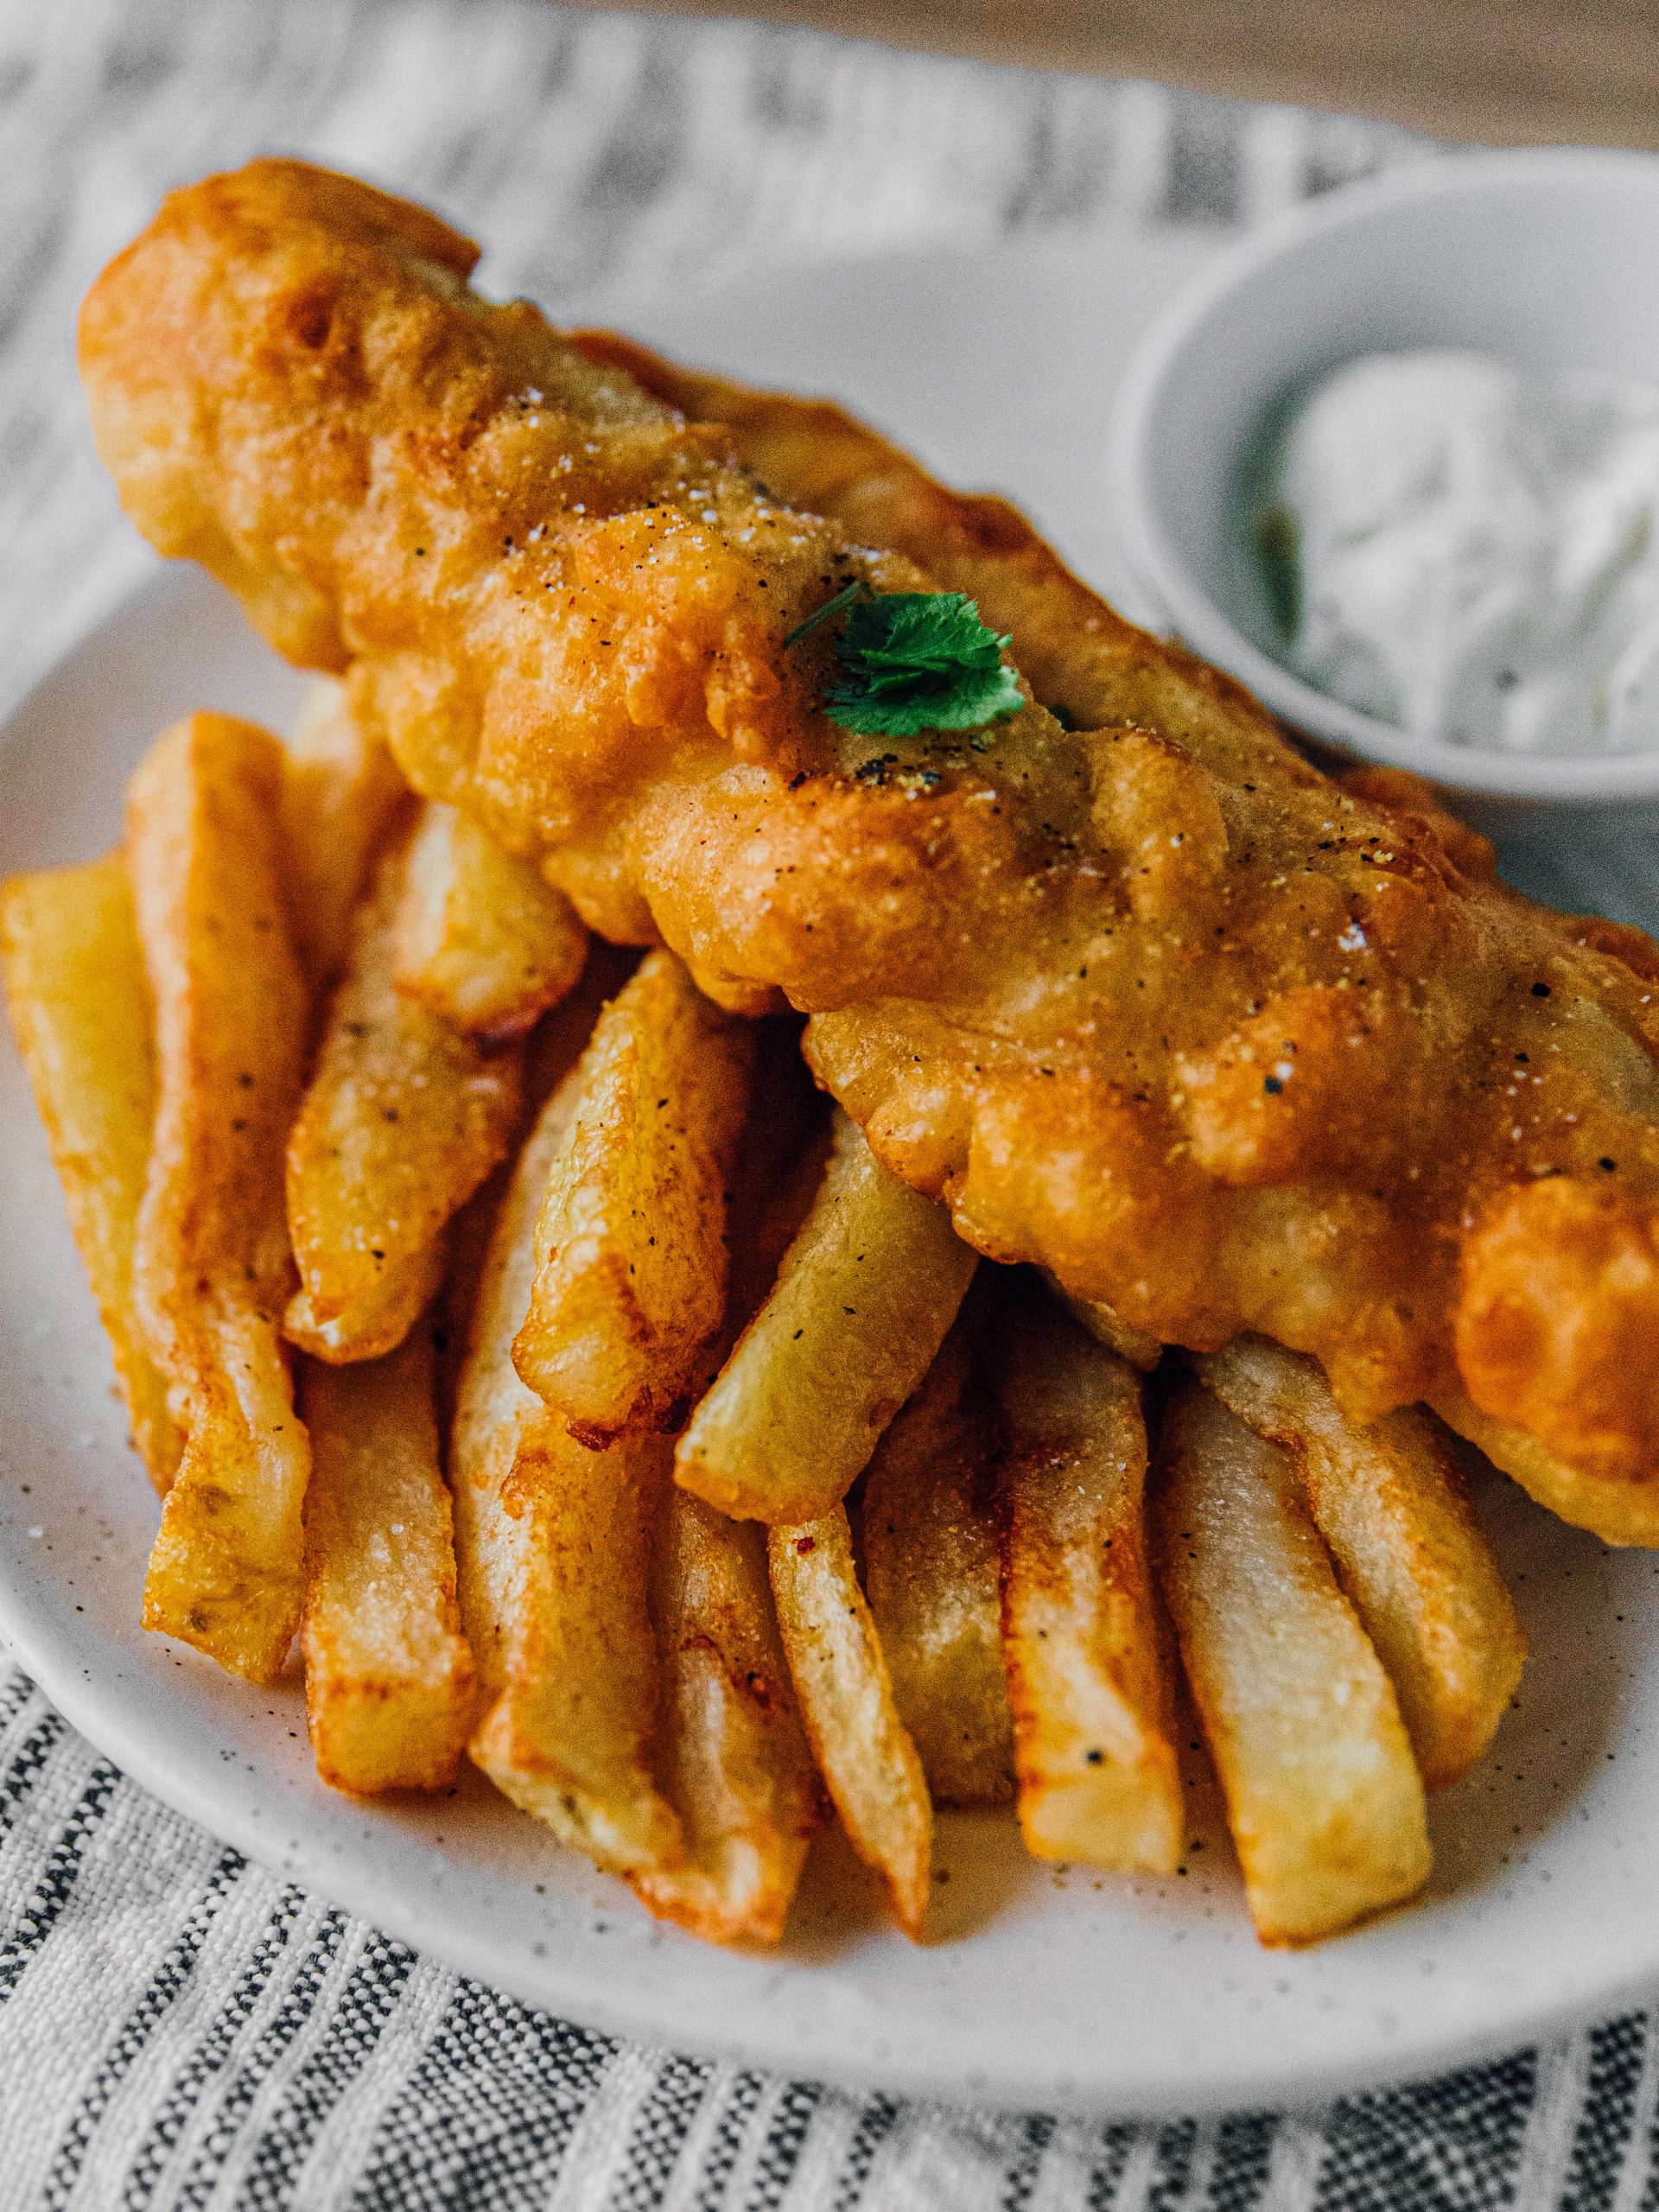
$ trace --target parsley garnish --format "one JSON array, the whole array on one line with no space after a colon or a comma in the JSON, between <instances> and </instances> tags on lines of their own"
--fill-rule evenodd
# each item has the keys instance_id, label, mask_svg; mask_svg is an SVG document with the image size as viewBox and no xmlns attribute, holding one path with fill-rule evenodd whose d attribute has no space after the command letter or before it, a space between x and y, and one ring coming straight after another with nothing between
<instances>
[{"instance_id":1,"label":"parsley garnish","mask_svg":"<svg viewBox=\"0 0 1659 2212\"><path fill-rule=\"evenodd\" d=\"M869 593L869 587L860 579L849 583L798 624L785 635L783 641L785 650L837 613Z\"/></svg>"},{"instance_id":2,"label":"parsley garnish","mask_svg":"<svg viewBox=\"0 0 1659 2212\"><path fill-rule=\"evenodd\" d=\"M836 652L844 678L829 688L824 702L827 717L842 729L858 734L910 736L931 730L976 730L1019 711L1025 702L1017 681L1000 657L1009 640L982 623L975 601L957 593L874 594L865 587L849 586L791 634L788 644L844 606L849 611Z\"/></svg>"}]
</instances>

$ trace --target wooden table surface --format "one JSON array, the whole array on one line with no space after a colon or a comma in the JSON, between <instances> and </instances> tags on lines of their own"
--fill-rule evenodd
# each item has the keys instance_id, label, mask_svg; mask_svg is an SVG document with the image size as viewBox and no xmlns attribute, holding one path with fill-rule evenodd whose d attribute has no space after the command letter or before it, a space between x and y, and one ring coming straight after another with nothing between
<instances>
[{"instance_id":1,"label":"wooden table surface","mask_svg":"<svg viewBox=\"0 0 1659 2212\"><path fill-rule=\"evenodd\" d=\"M1110 75L1156 79L1213 92L1363 112L1456 138L1504 143L1596 143L1659 148L1659 6L1652 0L752 0L742 14L777 22L811 26L918 48ZM721 0L646 0L664 12L727 16L734 11Z\"/></svg>"}]
</instances>

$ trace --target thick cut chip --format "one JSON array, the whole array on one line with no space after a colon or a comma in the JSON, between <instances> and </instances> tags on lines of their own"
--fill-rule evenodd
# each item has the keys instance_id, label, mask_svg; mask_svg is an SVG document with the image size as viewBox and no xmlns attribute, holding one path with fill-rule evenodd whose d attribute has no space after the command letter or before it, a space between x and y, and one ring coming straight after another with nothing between
<instances>
[{"instance_id":1,"label":"thick cut chip","mask_svg":"<svg viewBox=\"0 0 1659 2212\"><path fill-rule=\"evenodd\" d=\"M149 996L125 862L118 853L86 865L13 878L0 893L0 952L12 1026L48 1135L74 1238L111 1345L136 1445L158 1491L165 1491L176 1471L183 1439L167 1406L167 1382L143 1343L133 1313L134 1237L151 1146L156 1084Z\"/></svg>"},{"instance_id":2,"label":"thick cut chip","mask_svg":"<svg viewBox=\"0 0 1659 2212\"><path fill-rule=\"evenodd\" d=\"M858 1580L847 1512L840 1503L810 1524L769 1529L768 1556L779 1628L809 1739L849 1839L883 1882L893 1916L906 1934L919 1941L931 1882L932 1808L920 1758L897 1708L881 1644Z\"/></svg>"},{"instance_id":3,"label":"thick cut chip","mask_svg":"<svg viewBox=\"0 0 1659 2212\"><path fill-rule=\"evenodd\" d=\"M998 1539L991 1505L992 1455L988 1426L969 1376L973 1332L965 1308L921 1384L881 1439L865 1478L861 1522L867 1595L901 1717L916 1745L935 1802L961 1805L1004 1802L1014 1792L1013 1726L1002 1655Z\"/></svg>"},{"instance_id":4,"label":"thick cut chip","mask_svg":"<svg viewBox=\"0 0 1659 2212\"><path fill-rule=\"evenodd\" d=\"M1516 1481L1535 1502L1569 1523L1589 1530L1610 1545L1659 1549L1659 1480L1643 1483L1586 1474L1565 1465L1532 1435L1483 1413L1461 1390L1447 1392L1434 1399L1435 1410L1449 1427L1478 1448L1492 1464Z\"/></svg>"},{"instance_id":5,"label":"thick cut chip","mask_svg":"<svg viewBox=\"0 0 1659 2212\"><path fill-rule=\"evenodd\" d=\"M441 1468L430 1332L418 1327L385 1359L345 1367L309 1364L301 1382L302 1405L312 1441L313 1469L304 1510L308 1585L302 1633L308 1724L319 1773L332 1785L363 1795L397 1789L437 1789L451 1781L468 1732L474 1698L473 1663L460 1628L451 1504Z\"/></svg>"},{"instance_id":6,"label":"thick cut chip","mask_svg":"<svg viewBox=\"0 0 1659 2212\"><path fill-rule=\"evenodd\" d=\"M671 1484L664 1503L653 1582L653 1605L662 1666L661 1768L666 1794L679 1813L687 1848L686 1864L677 1870L633 1874L632 1886L651 1911L709 1941L771 1943L779 1939L821 1808L821 1794L779 1639L767 1571L765 1534L756 1524L730 1521Z\"/></svg>"},{"instance_id":7,"label":"thick cut chip","mask_svg":"<svg viewBox=\"0 0 1659 2212\"><path fill-rule=\"evenodd\" d=\"M1066 1294L1051 1277L1051 1286L1077 1320L1095 1338L1141 1370L1150 1374L1158 1365L1164 1350L1159 1339L1124 1321L1109 1303Z\"/></svg>"},{"instance_id":8,"label":"thick cut chip","mask_svg":"<svg viewBox=\"0 0 1659 2212\"><path fill-rule=\"evenodd\" d=\"M1427 1788L1445 1788L1467 1772L1488 1746L1520 1680L1526 1644L1509 1592L1467 1499L1456 1440L1422 1408L1395 1410L1370 1428L1359 1429L1340 1412L1318 1363L1257 1338L1242 1338L1222 1352L1194 1361L1204 1382L1245 1425L1287 1452L1302 1482L1310 1511L1333 1557L1341 1582L1392 1681Z\"/></svg>"},{"instance_id":9,"label":"thick cut chip","mask_svg":"<svg viewBox=\"0 0 1659 2212\"><path fill-rule=\"evenodd\" d=\"M996 1376L1008 1434L1001 1474L1003 1644L1014 1717L1019 1813L1023 1836L1033 1854L1127 1871L1171 1872L1178 1862L1184 1835L1183 1801L1173 1732L1171 1681L1149 1570L1143 1520L1147 1449L1138 1374L1124 1360L1086 1335L1058 1306L1032 1299L1009 1313Z\"/></svg>"},{"instance_id":10,"label":"thick cut chip","mask_svg":"<svg viewBox=\"0 0 1659 2212\"><path fill-rule=\"evenodd\" d=\"M135 1309L151 1357L169 1382L168 1405L187 1440L166 1500L145 1585L143 1624L193 1643L233 1671L264 1681L279 1671L300 1622L304 1586L302 1507L310 1461L307 1434L296 1412L279 1321L293 1275L283 1205L282 1147L299 1094L308 1024L308 990L288 935L277 813L283 762L279 741L254 726L216 715L196 715L162 736L134 776L127 794L126 852L156 1025L158 1107L134 1252Z\"/></svg>"},{"instance_id":11,"label":"thick cut chip","mask_svg":"<svg viewBox=\"0 0 1659 2212\"><path fill-rule=\"evenodd\" d=\"M674 1426L726 1308L726 1188L746 1111L753 1039L747 1027L703 999L674 955L650 954L598 1021L581 1065L569 1135L550 1178L537 1229L535 1288L513 1351L519 1376L586 1440L598 1446L620 1432Z\"/></svg>"},{"instance_id":12,"label":"thick cut chip","mask_svg":"<svg viewBox=\"0 0 1659 2212\"><path fill-rule=\"evenodd\" d=\"M395 980L399 989L419 1000L453 1027L495 1044L528 1033L541 1014L567 995L582 969L587 935L568 899L527 862L508 853L478 821L448 804L428 802L413 840L397 925Z\"/></svg>"},{"instance_id":13,"label":"thick cut chip","mask_svg":"<svg viewBox=\"0 0 1659 2212\"><path fill-rule=\"evenodd\" d=\"M669 1445L657 1437L624 1440L603 1453L584 1447L517 1376L511 1348L531 1294L539 1199L575 1109L574 1077L550 1099L520 1159L494 1226L458 1395L451 1459L462 1618L488 1703L469 1746L473 1758L505 1795L601 1866L624 1874L680 1866L686 1857L678 1816L658 1788L653 1767L659 1672L648 1595L653 1536L669 1476Z\"/></svg>"},{"instance_id":14,"label":"thick cut chip","mask_svg":"<svg viewBox=\"0 0 1659 2212\"><path fill-rule=\"evenodd\" d=\"M693 1414L678 1449L676 1476L681 1484L727 1513L784 1525L817 1518L837 1504L868 1461L884 1429L920 1381L962 1304L976 1263L976 1255L954 1235L947 1212L880 1166L856 1127L837 1113L833 1151L815 1203L782 1261L776 1285Z\"/></svg>"},{"instance_id":15,"label":"thick cut chip","mask_svg":"<svg viewBox=\"0 0 1659 2212\"><path fill-rule=\"evenodd\" d=\"M1165 1414L1154 1510L1164 1586L1209 1749L1219 1775L1257 1932L1268 1945L1313 1942L1410 1897L1426 1882L1431 1865L1423 1789L1393 1688L1349 1601L1342 1595L1287 1456L1247 1428L1205 1389L1185 1384Z\"/></svg>"},{"instance_id":16,"label":"thick cut chip","mask_svg":"<svg viewBox=\"0 0 1659 2212\"><path fill-rule=\"evenodd\" d=\"M408 789L385 745L352 715L342 685L324 677L314 685L286 752L281 792L281 816L286 857L290 923L295 945L315 989L332 983L344 964L348 949L351 918L365 886L375 852L389 834Z\"/></svg>"},{"instance_id":17,"label":"thick cut chip","mask_svg":"<svg viewBox=\"0 0 1659 2212\"><path fill-rule=\"evenodd\" d=\"M355 918L347 969L329 1007L313 1075L288 1142L287 1214L302 1286L285 1318L288 1338L312 1355L334 1363L378 1357L397 1344L435 1292L443 1268L443 1232L451 1217L506 1151L517 1126L522 1085L522 1052L489 1053L393 986L393 937L406 855L395 850L379 862L372 894Z\"/></svg>"}]
</instances>

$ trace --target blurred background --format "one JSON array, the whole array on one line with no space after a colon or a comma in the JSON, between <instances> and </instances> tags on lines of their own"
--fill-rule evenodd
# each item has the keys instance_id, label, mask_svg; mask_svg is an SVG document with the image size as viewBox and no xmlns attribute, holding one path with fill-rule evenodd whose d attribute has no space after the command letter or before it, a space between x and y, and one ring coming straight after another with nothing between
<instances>
[{"instance_id":1,"label":"blurred background","mask_svg":"<svg viewBox=\"0 0 1659 2212\"><path fill-rule=\"evenodd\" d=\"M1361 109L1450 135L1512 142L1587 142L1649 146L1659 141L1659 19L1647 0L766 0L748 13L931 49L1116 75L1146 75L1221 94ZM727 11L703 0L678 0L680 12L711 16Z\"/></svg>"}]
</instances>

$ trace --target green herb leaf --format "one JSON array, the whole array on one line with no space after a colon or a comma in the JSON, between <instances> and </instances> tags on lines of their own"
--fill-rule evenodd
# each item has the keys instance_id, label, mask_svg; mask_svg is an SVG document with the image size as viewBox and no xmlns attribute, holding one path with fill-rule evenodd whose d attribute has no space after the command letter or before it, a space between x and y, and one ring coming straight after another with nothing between
<instances>
[{"instance_id":1,"label":"green herb leaf","mask_svg":"<svg viewBox=\"0 0 1659 2212\"><path fill-rule=\"evenodd\" d=\"M861 580L855 580L801 621L785 636L782 645L787 649L858 599L869 594L870 587Z\"/></svg>"},{"instance_id":2,"label":"green herb leaf","mask_svg":"<svg viewBox=\"0 0 1659 2212\"><path fill-rule=\"evenodd\" d=\"M870 595L853 598L836 653L846 679L829 689L824 710L835 725L853 734L911 736L930 730L976 730L1016 712L1026 703L1016 680L1000 657L1008 641L982 623L975 603L962 594L942 593Z\"/></svg>"}]
</instances>

